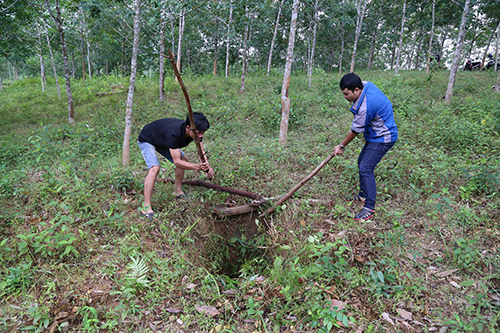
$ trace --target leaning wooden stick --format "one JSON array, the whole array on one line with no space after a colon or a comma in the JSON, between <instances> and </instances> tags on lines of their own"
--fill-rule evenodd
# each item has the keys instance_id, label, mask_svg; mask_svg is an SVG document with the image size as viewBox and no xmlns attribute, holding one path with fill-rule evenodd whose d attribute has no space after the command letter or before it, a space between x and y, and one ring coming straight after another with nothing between
<instances>
[{"instance_id":1,"label":"leaning wooden stick","mask_svg":"<svg viewBox=\"0 0 500 333\"><path fill-rule=\"evenodd\" d=\"M172 50L168 49L169 54L168 58L170 59L172 67L185 97L188 110L189 114L190 124L190 128L195 132L194 138L199 158L202 163L207 162L202 150L198 136L196 132L196 127L195 123L192 109L189 96L180 74L175 63L175 59Z\"/></svg>"},{"instance_id":2,"label":"leaning wooden stick","mask_svg":"<svg viewBox=\"0 0 500 333\"><path fill-rule=\"evenodd\" d=\"M301 187L308 181L335 156L334 152L328 156L322 163L306 177L303 179L274 205L274 206L270 208L265 212L258 216L262 217L275 211L278 206L279 206L285 201L289 198Z\"/></svg>"}]
</instances>

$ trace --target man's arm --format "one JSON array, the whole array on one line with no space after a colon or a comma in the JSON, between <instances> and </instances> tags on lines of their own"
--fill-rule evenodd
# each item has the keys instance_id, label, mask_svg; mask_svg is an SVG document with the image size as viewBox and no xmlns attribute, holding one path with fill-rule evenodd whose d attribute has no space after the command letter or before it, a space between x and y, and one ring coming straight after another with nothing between
<instances>
[{"instance_id":1,"label":"man's arm","mask_svg":"<svg viewBox=\"0 0 500 333\"><path fill-rule=\"evenodd\" d=\"M208 171L208 163L206 163L194 164L184 160L181 157L180 149L169 149L173 161L175 166L186 170L191 170Z\"/></svg>"},{"instance_id":2,"label":"man's arm","mask_svg":"<svg viewBox=\"0 0 500 333\"><path fill-rule=\"evenodd\" d=\"M334 151L336 156L342 153L343 155L345 147L359 134L351 130L345 137L342 141L340 145L335 146ZM342 145L344 148L341 148Z\"/></svg>"}]
</instances>

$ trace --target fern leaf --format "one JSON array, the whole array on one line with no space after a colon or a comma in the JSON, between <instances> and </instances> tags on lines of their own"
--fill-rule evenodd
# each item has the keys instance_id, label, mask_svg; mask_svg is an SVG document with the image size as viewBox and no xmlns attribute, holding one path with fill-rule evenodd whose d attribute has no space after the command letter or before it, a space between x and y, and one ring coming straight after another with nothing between
<instances>
[{"instance_id":1,"label":"fern leaf","mask_svg":"<svg viewBox=\"0 0 500 333\"><path fill-rule=\"evenodd\" d=\"M142 259L141 259L130 256L132 262L130 263L126 266L130 271L127 275L128 278L135 280L136 283L142 286L147 287L149 283L149 281L146 275L149 271L149 268L146 263L143 257Z\"/></svg>"}]
</instances>

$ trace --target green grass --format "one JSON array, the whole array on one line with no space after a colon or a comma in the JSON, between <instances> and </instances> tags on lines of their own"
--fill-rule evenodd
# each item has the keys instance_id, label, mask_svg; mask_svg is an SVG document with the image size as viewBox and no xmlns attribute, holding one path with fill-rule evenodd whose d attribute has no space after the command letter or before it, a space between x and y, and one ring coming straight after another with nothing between
<instances>
[{"instance_id":1,"label":"green grass","mask_svg":"<svg viewBox=\"0 0 500 333\"><path fill-rule=\"evenodd\" d=\"M156 182L152 205L159 218L151 222L139 217L145 171L142 157L135 142L143 125L162 117L186 118L185 100L175 79L166 78L167 104L158 103L157 78L138 78L134 102L130 165L123 168L121 159L125 116L126 92L98 97L95 93L110 91L114 85L128 86L126 77L94 77L91 82L72 82L76 124L68 125L64 90L60 101L52 81L44 94L37 78L16 82L0 93L0 205L0 331L9 331L13 328L40 333L57 324L61 330L92 332L145 332L162 331L209 332L358 331L369 332L404 331L407 324L422 332L447 326L449 332L497 332L500 328L500 252L498 246L500 238L500 138L500 96L488 88L497 81L495 72L459 72L452 104L442 103L448 79L447 72L403 72L397 77L391 72L360 72L361 78L376 83L392 101L401 138L376 169L378 189L377 212L373 220L364 224L352 220L360 207L344 203L343 198L356 192L358 183L356 158L363 145L361 138L349 145L344 156L335 158L272 215L260 219L256 213L219 220L212 215L216 206L247 204L244 198L199 187L184 187L192 200L183 204L175 202L171 183ZM292 108L286 149L279 144L281 76L248 75L245 93L239 93L239 78L184 77L194 111L204 112L212 124L203 141L216 174L213 183L256 193L268 198L284 195L326 158L349 130L352 117L338 87L340 75L317 73L309 89L307 76L293 75L289 91ZM174 168L165 161L159 178L174 178ZM198 312L197 306L213 306L220 313L213 317ZM186 178L208 181L205 176L187 171ZM197 158L194 144L185 150L192 161ZM402 319L401 309L412 314L412 319ZM395 326L383 317L389 315Z\"/></svg>"}]
</instances>

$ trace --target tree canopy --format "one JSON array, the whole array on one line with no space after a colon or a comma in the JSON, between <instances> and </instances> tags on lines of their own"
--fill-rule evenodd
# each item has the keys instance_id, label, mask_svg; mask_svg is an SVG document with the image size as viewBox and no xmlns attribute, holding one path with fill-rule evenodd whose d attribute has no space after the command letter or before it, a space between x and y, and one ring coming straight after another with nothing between
<instances>
[{"instance_id":1,"label":"tree canopy","mask_svg":"<svg viewBox=\"0 0 500 333\"><path fill-rule=\"evenodd\" d=\"M182 49L182 70L197 74L206 74L223 70L227 54L221 50L229 46L229 64L231 73L238 74L243 56L244 27L249 26L248 48L249 52L248 66L249 72L266 69L280 1L274 0L259 1L243 0L168 1L152 0L144 3L141 24L140 48L137 63L139 75L151 75L158 72L160 21L160 9L164 8L166 12L165 44L175 52L179 37L179 15L185 12L185 27ZM129 76L133 34L133 0L80 0L60 0L61 13L66 36L72 77L83 77L85 65L91 67L86 71L98 75L112 73ZM297 38L294 55L293 70L306 71L310 53L312 30L316 23L314 69L329 72L347 68L352 55L360 0L324 1L301 0L297 26ZM44 21L49 27L48 32L58 69L62 71L61 47L54 22L51 21L43 0L33 0L26 2L7 0L0 3L0 75L5 78L14 76L27 77L39 75L40 69L37 49L36 25ZM366 6L356 49L356 69L391 69L394 65L399 43L403 6L403 1L370 0L365 2ZM400 69L425 69L432 22L432 2L421 0L407 0L400 65ZM500 21L500 2L496 0L477 0L472 2L467 25L463 51L466 57L480 58L488 46L494 51L490 38ZM463 0L437 0L435 6L435 25L431 53L440 56L444 64L450 65L464 4ZM272 55L272 67L283 71L285 61L292 1L284 0ZM49 54L47 44L43 44L42 53L48 60ZM233 10L231 23L229 19L231 6ZM90 65L82 60L87 57Z\"/></svg>"}]
</instances>

